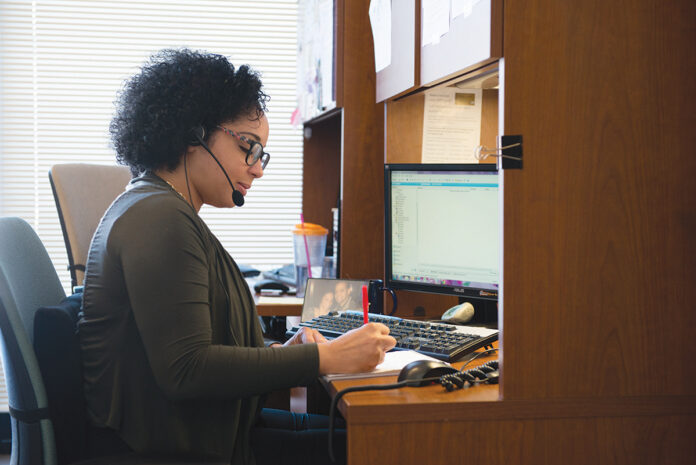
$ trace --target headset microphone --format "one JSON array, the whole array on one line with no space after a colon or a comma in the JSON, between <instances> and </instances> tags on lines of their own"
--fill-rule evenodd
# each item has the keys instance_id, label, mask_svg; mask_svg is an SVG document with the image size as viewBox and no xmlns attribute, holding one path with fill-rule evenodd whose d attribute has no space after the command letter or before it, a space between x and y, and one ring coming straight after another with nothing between
<instances>
[{"instance_id":1,"label":"headset microphone","mask_svg":"<svg viewBox=\"0 0 696 465\"><path fill-rule=\"evenodd\" d=\"M190 145L200 145L211 155L222 171L233 191L232 198L234 204L239 207L243 206L245 201L244 197L240 191L236 190L224 168L217 158L206 144L203 139L205 135L205 129L201 126L192 129L192 134L194 138Z\"/></svg>"}]
</instances>

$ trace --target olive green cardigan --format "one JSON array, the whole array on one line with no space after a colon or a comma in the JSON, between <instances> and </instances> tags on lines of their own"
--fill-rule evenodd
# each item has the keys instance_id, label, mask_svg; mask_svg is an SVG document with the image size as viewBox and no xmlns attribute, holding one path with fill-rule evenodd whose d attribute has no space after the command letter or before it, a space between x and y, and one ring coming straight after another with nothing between
<instances>
[{"instance_id":1,"label":"olive green cardigan","mask_svg":"<svg viewBox=\"0 0 696 465\"><path fill-rule=\"evenodd\" d=\"M249 433L261 404L261 396L270 391L309 383L318 376L318 351L315 344L276 348L265 348L252 296L236 264L190 205L164 181L152 173L133 180L126 191L108 209L93 238L87 263L82 317L79 328L88 413L95 425L113 428L134 451L222 458L237 463L254 463L249 443Z\"/></svg>"}]
</instances>

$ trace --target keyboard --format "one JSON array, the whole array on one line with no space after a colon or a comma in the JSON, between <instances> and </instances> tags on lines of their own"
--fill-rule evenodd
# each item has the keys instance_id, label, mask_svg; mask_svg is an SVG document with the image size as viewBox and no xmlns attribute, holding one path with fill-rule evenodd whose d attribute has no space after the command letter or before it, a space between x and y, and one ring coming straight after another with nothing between
<instances>
[{"instance_id":1,"label":"keyboard","mask_svg":"<svg viewBox=\"0 0 696 465\"><path fill-rule=\"evenodd\" d=\"M376 322L384 324L390 329L390 334L398 341L394 350L405 350L410 349L444 361L452 362L482 347L488 346L498 339L498 331L482 328L464 327L447 324L426 322L376 314L369 314L368 318L369 322ZM349 310L344 312L332 313L314 318L287 331L286 336L291 337L303 326L315 329L328 339L332 339L363 325L363 312Z\"/></svg>"}]
</instances>

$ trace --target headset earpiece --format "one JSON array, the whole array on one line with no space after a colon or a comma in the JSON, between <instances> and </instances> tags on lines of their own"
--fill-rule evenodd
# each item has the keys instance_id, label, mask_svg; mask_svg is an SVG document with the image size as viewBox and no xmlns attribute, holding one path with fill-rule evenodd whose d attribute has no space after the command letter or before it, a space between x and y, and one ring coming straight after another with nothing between
<instances>
[{"instance_id":1,"label":"headset earpiece","mask_svg":"<svg viewBox=\"0 0 696 465\"><path fill-rule=\"evenodd\" d=\"M191 129L191 139L188 144L192 146L202 145L206 135L205 127L201 126L197 126Z\"/></svg>"}]
</instances>

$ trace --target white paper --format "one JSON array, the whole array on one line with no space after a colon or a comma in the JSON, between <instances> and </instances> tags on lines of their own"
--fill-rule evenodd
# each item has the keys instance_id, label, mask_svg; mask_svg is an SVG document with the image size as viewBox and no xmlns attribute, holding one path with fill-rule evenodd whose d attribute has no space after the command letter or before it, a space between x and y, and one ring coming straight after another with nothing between
<instances>
[{"instance_id":1,"label":"white paper","mask_svg":"<svg viewBox=\"0 0 696 465\"><path fill-rule=\"evenodd\" d=\"M481 0L451 0L451 19L453 20L460 15L464 15L464 17L468 17L472 14L474 5L478 3Z\"/></svg>"},{"instance_id":2,"label":"white paper","mask_svg":"<svg viewBox=\"0 0 696 465\"><path fill-rule=\"evenodd\" d=\"M334 53L333 40L334 35L333 28L333 0L320 0L319 9L320 19L319 23L320 35L320 62L319 66L320 74L321 98L320 107L323 109L330 107L334 100L333 95L333 51Z\"/></svg>"},{"instance_id":3,"label":"white paper","mask_svg":"<svg viewBox=\"0 0 696 465\"><path fill-rule=\"evenodd\" d=\"M437 44L442 36L449 32L450 18L450 0L422 0L422 13L421 17L422 25L422 46L430 44Z\"/></svg>"},{"instance_id":4,"label":"white paper","mask_svg":"<svg viewBox=\"0 0 696 465\"><path fill-rule=\"evenodd\" d=\"M391 0L371 0L369 10L369 14L373 38L375 59L375 69L377 73L391 64L391 26L392 22L391 11Z\"/></svg>"},{"instance_id":5,"label":"white paper","mask_svg":"<svg viewBox=\"0 0 696 465\"><path fill-rule=\"evenodd\" d=\"M439 361L439 360L412 350L396 350L386 353L384 361L373 370L369 372L361 373L339 374L328 374L323 377L328 381L343 379L356 379L370 377L384 376L398 374L403 367L414 361L421 360L430 360Z\"/></svg>"},{"instance_id":6,"label":"white paper","mask_svg":"<svg viewBox=\"0 0 696 465\"><path fill-rule=\"evenodd\" d=\"M412 350L399 350L386 353L384 361L375 368L372 372L397 372L410 363L417 360L438 360L434 358Z\"/></svg>"},{"instance_id":7,"label":"white paper","mask_svg":"<svg viewBox=\"0 0 696 465\"><path fill-rule=\"evenodd\" d=\"M303 305L304 299L291 296L281 296L277 297L273 296L262 296L264 295L258 297L257 305Z\"/></svg>"},{"instance_id":8,"label":"white paper","mask_svg":"<svg viewBox=\"0 0 696 465\"><path fill-rule=\"evenodd\" d=\"M431 91L425 94L422 153L422 163L477 163L474 154L475 148L480 144L482 96L482 89L462 89L450 87Z\"/></svg>"}]
</instances>

